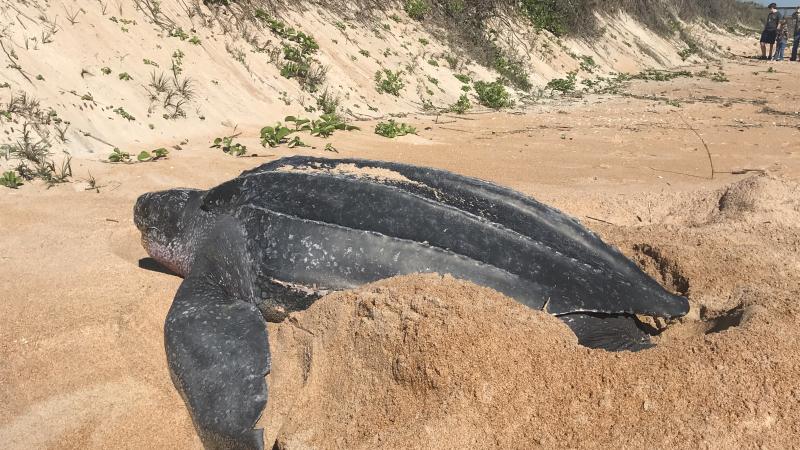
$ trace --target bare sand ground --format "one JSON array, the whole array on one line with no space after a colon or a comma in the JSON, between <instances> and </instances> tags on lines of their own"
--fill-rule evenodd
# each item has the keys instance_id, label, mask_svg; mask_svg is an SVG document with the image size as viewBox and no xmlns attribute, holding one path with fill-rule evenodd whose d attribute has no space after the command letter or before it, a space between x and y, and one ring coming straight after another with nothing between
<instances>
[{"instance_id":1,"label":"bare sand ground","mask_svg":"<svg viewBox=\"0 0 800 450\"><path fill-rule=\"evenodd\" d=\"M372 134L370 122L360 132L336 134L332 140L340 154L308 149L309 154L394 160L444 168L511 186L573 214L636 260L668 288L688 295L693 309L689 317L668 327L654 350L633 354L611 354L583 349L556 319L518 306L492 292L453 280L411 277L326 297L291 323L270 326L274 362L271 399L261 423L286 448L304 447L588 447L789 448L800 435L798 339L800 268L800 113L788 91L799 88L800 65L726 62L727 84L700 78L633 84L630 96L593 97L536 107L522 115L494 114L406 118L420 129L419 135L389 141ZM77 177L97 177L100 193L76 183L51 188L36 184L0 192L0 360L0 442L7 448L199 447L189 417L168 376L163 348L162 322L181 279L139 267L144 254L131 218L132 203L142 192L179 186L209 187L289 150L263 151L262 157L235 159L207 147L211 137L193 140L162 162L117 166L83 159L72 162ZM716 172L713 177L701 138L708 144Z\"/></svg>"}]
</instances>

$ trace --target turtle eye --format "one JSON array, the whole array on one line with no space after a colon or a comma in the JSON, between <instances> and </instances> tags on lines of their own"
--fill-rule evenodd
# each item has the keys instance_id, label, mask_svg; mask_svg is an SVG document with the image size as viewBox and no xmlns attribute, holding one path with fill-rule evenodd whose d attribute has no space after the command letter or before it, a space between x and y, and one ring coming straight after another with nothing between
<instances>
[{"instance_id":1,"label":"turtle eye","mask_svg":"<svg viewBox=\"0 0 800 450\"><path fill-rule=\"evenodd\" d=\"M134 207L134 222L136 226L140 231L144 231L152 226L153 218L152 219L153 203L153 193L147 193L140 196L137 200Z\"/></svg>"}]
</instances>

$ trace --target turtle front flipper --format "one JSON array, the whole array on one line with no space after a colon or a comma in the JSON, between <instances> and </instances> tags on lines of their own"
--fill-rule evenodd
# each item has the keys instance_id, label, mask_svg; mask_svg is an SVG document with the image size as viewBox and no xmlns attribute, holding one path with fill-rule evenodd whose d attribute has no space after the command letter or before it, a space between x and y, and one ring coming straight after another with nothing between
<instances>
[{"instance_id":1,"label":"turtle front flipper","mask_svg":"<svg viewBox=\"0 0 800 450\"><path fill-rule=\"evenodd\" d=\"M244 233L234 218L226 216L221 218L197 255L191 271L178 290L165 324L165 346L169 368L174 384L183 397L202 442L206 448L264 449L263 432L254 428L267 402L267 388L265 376L270 371L270 358L266 325L261 313L254 303L254 283L251 259L248 255Z\"/></svg>"}]
</instances>

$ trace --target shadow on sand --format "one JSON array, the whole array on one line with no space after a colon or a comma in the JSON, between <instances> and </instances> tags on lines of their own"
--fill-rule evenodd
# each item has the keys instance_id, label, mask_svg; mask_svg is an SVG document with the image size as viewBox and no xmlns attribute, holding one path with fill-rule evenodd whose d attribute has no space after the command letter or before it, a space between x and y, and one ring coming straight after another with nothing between
<instances>
[{"instance_id":1,"label":"shadow on sand","mask_svg":"<svg viewBox=\"0 0 800 450\"><path fill-rule=\"evenodd\" d=\"M158 263L155 259L148 257L139 259L138 263L138 267L147 270L157 272L174 276L181 276L176 273L164 267Z\"/></svg>"}]
</instances>

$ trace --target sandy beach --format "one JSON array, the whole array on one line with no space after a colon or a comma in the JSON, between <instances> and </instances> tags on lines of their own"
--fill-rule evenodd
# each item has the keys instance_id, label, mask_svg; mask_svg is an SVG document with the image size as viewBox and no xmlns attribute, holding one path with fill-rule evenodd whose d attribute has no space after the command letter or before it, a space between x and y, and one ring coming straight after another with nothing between
<instances>
[{"instance_id":1,"label":"sandy beach","mask_svg":"<svg viewBox=\"0 0 800 450\"><path fill-rule=\"evenodd\" d=\"M331 294L285 323L269 325L274 370L268 378L271 398L260 423L279 448L577 448L638 447L719 448L791 448L800 435L798 327L800 320L800 114L788 89L797 88L800 64L771 65L742 59L724 62L727 84L696 77L663 82L634 82L626 95L592 96L531 107L522 114L493 113L405 117L420 133L390 141L368 132L341 133L331 139L340 154L307 148L305 154L390 160L442 168L512 187L571 214L627 254L670 291L689 297L691 314L669 325L651 351L615 354L579 347L569 329L553 317L524 308L495 292L446 277L416 276L387 280L355 291ZM259 157L235 158L208 148L212 136L196 136L162 161L145 164L108 164L89 157L73 159L75 178L95 177L97 190L80 181L49 188L36 182L0 192L0 293L0 440L5 448L200 448L184 404L170 381L163 346L163 321L181 278L153 270L132 221L133 202L144 192L181 186L207 189L243 171L296 150L283 148L258 151ZM244 127L243 138L253 139L256 131Z\"/></svg>"}]
</instances>

